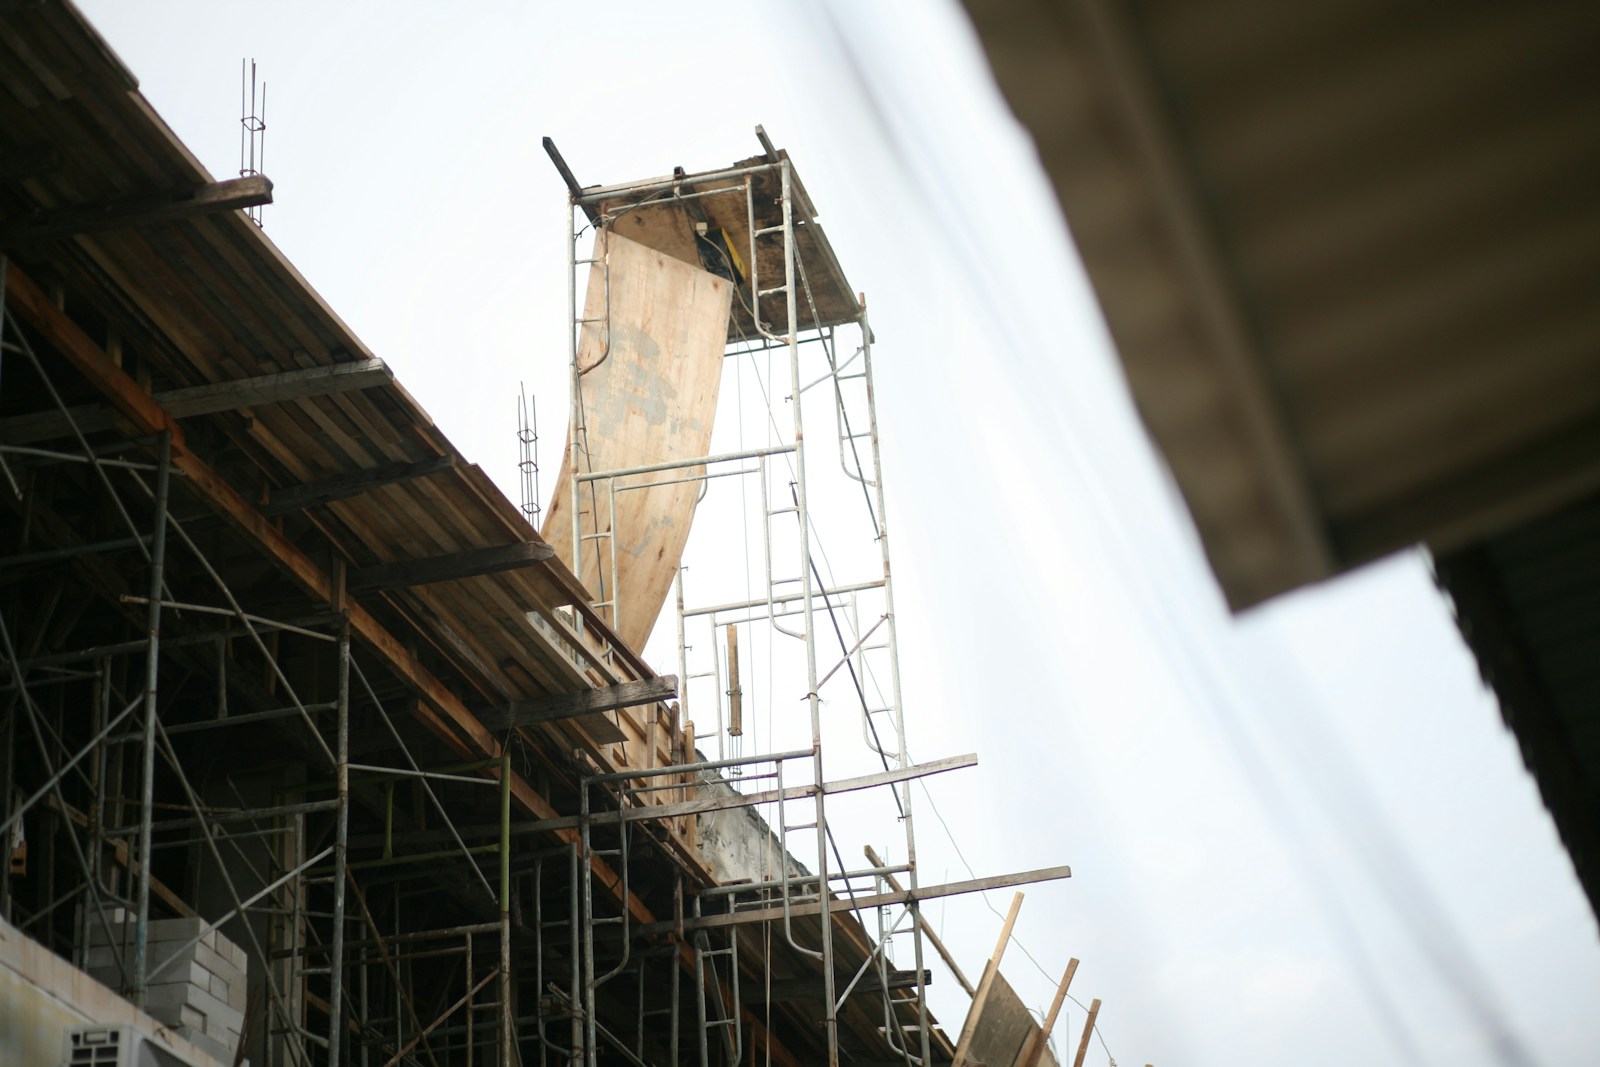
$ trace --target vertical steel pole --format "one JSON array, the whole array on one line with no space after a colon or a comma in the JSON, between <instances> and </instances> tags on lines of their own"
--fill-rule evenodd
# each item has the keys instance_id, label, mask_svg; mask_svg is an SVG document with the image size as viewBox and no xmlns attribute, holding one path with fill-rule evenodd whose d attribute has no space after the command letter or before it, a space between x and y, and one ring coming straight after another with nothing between
<instances>
[{"instance_id":1,"label":"vertical steel pole","mask_svg":"<svg viewBox=\"0 0 1600 1067\"><path fill-rule=\"evenodd\" d=\"M154 792L159 638L164 571L171 454L171 431L163 431L160 440L154 511L154 525L151 549L151 575L147 613L147 634L148 644L144 709L142 762L143 770L138 853L139 865L136 889L136 917L131 998L136 1007L142 1008L145 1004Z\"/></svg>"},{"instance_id":2,"label":"vertical steel pole","mask_svg":"<svg viewBox=\"0 0 1600 1067\"><path fill-rule=\"evenodd\" d=\"M820 717L814 626L813 589L801 380L798 341L798 304L795 283L796 250L793 217L793 175L787 158L781 164L782 214L785 249L786 342L789 356L796 473L796 501L798 517L808 705L812 732L814 799L817 842L817 872L821 913L820 931L825 1009L824 1025L828 1052L828 1067L839 1066L838 1020L833 963L829 864Z\"/></svg>"},{"instance_id":3,"label":"vertical steel pole","mask_svg":"<svg viewBox=\"0 0 1600 1067\"><path fill-rule=\"evenodd\" d=\"M583 938L583 980L581 996L575 988L574 996L583 1016L583 1062L590 1067L596 1067L597 1053L596 1047L595 988L596 974L594 956L592 876L592 833L589 816L590 810L589 782L579 777L580 803L579 873L582 878L580 925Z\"/></svg>"},{"instance_id":4,"label":"vertical steel pole","mask_svg":"<svg viewBox=\"0 0 1600 1067\"><path fill-rule=\"evenodd\" d=\"M872 362L872 336L864 294L860 299L859 324L862 336L863 378L866 394L878 529L877 534L881 557L893 715L898 742L898 757L901 768L911 765L904 720L889 535ZM899 784L907 864L907 879L912 898L908 905L912 913L912 936L914 948L921 1064L931 1065L930 1027L927 1012L920 903L915 899L919 878L915 838L911 782Z\"/></svg>"},{"instance_id":5,"label":"vertical steel pole","mask_svg":"<svg viewBox=\"0 0 1600 1067\"><path fill-rule=\"evenodd\" d=\"M581 524L579 514L580 495L579 468L580 371L579 365L581 318L585 317L578 307L576 277L577 259L575 219L578 204L569 200L567 216L568 286L569 310L568 335L570 376L569 389L569 426L568 459L572 571L582 585L583 579ZM581 634L583 626L582 614L574 613L574 625ZM598 250L598 230L595 243Z\"/></svg>"},{"instance_id":6,"label":"vertical steel pole","mask_svg":"<svg viewBox=\"0 0 1600 1067\"><path fill-rule=\"evenodd\" d=\"M12 701L9 706L4 725L4 752L0 762L0 808L0 820L9 821L11 814L11 805L13 790L15 755L15 741L17 718L17 701ZM8 923L12 921L12 903L9 874L0 871L0 917ZM7 830L0 838L0 860L9 872L11 831ZM22 698L19 691L18 700Z\"/></svg>"},{"instance_id":7,"label":"vertical steel pole","mask_svg":"<svg viewBox=\"0 0 1600 1067\"><path fill-rule=\"evenodd\" d=\"M678 674L680 685L675 720L669 721L667 741L668 754L667 763L672 763L671 751L674 743L672 728L689 720L689 694L690 684L687 663L687 652L685 618L685 601L683 587L683 567L680 560L674 582L677 612L676 628L678 651ZM656 750L653 745L648 766L654 766ZM653 722L660 712L652 709Z\"/></svg>"},{"instance_id":8,"label":"vertical steel pole","mask_svg":"<svg viewBox=\"0 0 1600 1067\"><path fill-rule=\"evenodd\" d=\"M568 914L570 935L569 955L570 961L570 1002L572 1006L570 1029L571 1052L568 1061L568 1067L576 1067L583 1059L584 1030L581 1015L581 957L579 940L587 926L580 929L580 924L587 916L586 911L580 911L580 889L586 890L588 885L580 886L580 855L578 846L573 844L569 861L569 910Z\"/></svg>"},{"instance_id":9,"label":"vertical steel pole","mask_svg":"<svg viewBox=\"0 0 1600 1067\"><path fill-rule=\"evenodd\" d=\"M510 880L511 822L511 763L510 746L502 747L500 769L500 809L501 823L499 845L500 872L499 885L500 923L500 981L501 1023L499 1039L501 1067L512 1067L514 1011L512 989L511 954Z\"/></svg>"},{"instance_id":10,"label":"vertical steel pole","mask_svg":"<svg viewBox=\"0 0 1600 1067\"><path fill-rule=\"evenodd\" d=\"M465 1007L465 1020L466 1042L465 1055L466 1067L473 1067L475 1034L474 1029L474 999L472 991L474 980L473 934L467 933L464 937L465 967L466 973L465 984L468 990ZM543 1058L542 1040L541 1042L541 1062Z\"/></svg>"},{"instance_id":11,"label":"vertical steel pole","mask_svg":"<svg viewBox=\"0 0 1600 1067\"><path fill-rule=\"evenodd\" d=\"M679 1067L680 1010L680 998L681 960L674 951L670 967L669 1059L667 1067Z\"/></svg>"},{"instance_id":12,"label":"vertical steel pole","mask_svg":"<svg viewBox=\"0 0 1600 1067\"><path fill-rule=\"evenodd\" d=\"M339 1067L344 1032L342 1003L343 995L343 955L345 928L349 800L349 691L350 655L348 610L341 620L338 648L338 693L336 753L336 778L337 800L333 882L333 925L330 951L329 1028L328 1067Z\"/></svg>"}]
</instances>

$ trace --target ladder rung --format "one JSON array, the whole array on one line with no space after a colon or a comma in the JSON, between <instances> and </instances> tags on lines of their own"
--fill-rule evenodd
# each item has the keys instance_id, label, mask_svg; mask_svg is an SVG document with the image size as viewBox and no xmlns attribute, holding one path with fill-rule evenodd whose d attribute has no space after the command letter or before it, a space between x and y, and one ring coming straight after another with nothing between
<instances>
[{"instance_id":1,"label":"ladder rung","mask_svg":"<svg viewBox=\"0 0 1600 1067\"><path fill-rule=\"evenodd\" d=\"M815 829L817 824L813 822L808 823L787 825L784 828L785 832Z\"/></svg>"},{"instance_id":2,"label":"ladder rung","mask_svg":"<svg viewBox=\"0 0 1600 1067\"><path fill-rule=\"evenodd\" d=\"M784 228L781 224L780 226L769 227L756 230L754 235L758 237L768 235L774 233L778 233L783 232Z\"/></svg>"},{"instance_id":3,"label":"ladder rung","mask_svg":"<svg viewBox=\"0 0 1600 1067\"><path fill-rule=\"evenodd\" d=\"M778 293L787 292L789 287L786 284L774 287L758 290L758 296L763 296L772 295Z\"/></svg>"}]
</instances>

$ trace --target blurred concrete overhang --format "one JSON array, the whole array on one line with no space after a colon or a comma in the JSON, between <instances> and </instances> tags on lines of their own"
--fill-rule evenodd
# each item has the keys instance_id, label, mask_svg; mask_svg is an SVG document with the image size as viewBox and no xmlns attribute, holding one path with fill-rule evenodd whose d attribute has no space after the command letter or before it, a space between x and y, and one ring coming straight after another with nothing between
<instances>
[{"instance_id":1,"label":"blurred concrete overhang","mask_svg":"<svg viewBox=\"0 0 1600 1067\"><path fill-rule=\"evenodd\" d=\"M1600 4L1207 1L963 0L1008 102L1034 139L1106 316L1142 419L1171 467L1227 600L1237 611L1420 541L1429 545L1461 626L1521 745L1593 903L1600 897L1600 216Z\"/></svg>"}]
</instances>

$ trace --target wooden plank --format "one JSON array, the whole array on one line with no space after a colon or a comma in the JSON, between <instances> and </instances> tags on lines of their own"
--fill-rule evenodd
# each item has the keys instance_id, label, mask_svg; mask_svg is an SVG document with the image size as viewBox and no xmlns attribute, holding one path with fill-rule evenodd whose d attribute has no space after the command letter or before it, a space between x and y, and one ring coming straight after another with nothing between
<instances>
[{"instance_id":1,"label":"wooden plank","mask_svg":"<svg viewBox=\"0 0 1600 1067\"><path fill-rule=\"evenodd\" d=\"M1009 943L1012 931L1023 900L1023 895L1019 890L1013 897L994 951L988 960L964 1022L958 1042L952 1067L967 1067L974 1035L996 980L1001 960Z\"/></svg>"},{"instance_id":2,"label":"wooden plank","mask_svg":"<svg viewBox=\"0 0 1600 1067\"><path fill-rule=\"evenodd\" d=\"M610 825L702 814L769 803L813 797L817 790L816 784L805 784L746 794L732 793L681 801L648 804L644 806L595 813L590 816L591 825ZM978 760L974 753L907 767L824 783L821 791L827 796L882 786L959 768L975 766ZM549 829L579 826L578 816L565 816L545 826L537 825L523 829ZM686 738L692 739L692 723L685 727Z\"/></svg>"},{"instance_id":3,"label":"wooden plank","mask_svg":"<svg viewBox=\"0 0 1600 1067\"><path fill-rule=\"evenodd\" d=\"M264 515L276 516L353 497L393 483L418 479L453 469L455 465L455 455L447 454L416 462L398 462L385 464L315 482L273 490L261 510Z\"/></svg>"},{"instance_id":4,"label":"wooden plank","mask_svg":"<svg viewBox=\"0 0 1600 1067\"><path fill-rule=\"evenodd\" d=\"M1023 1054L1019 1057L1016 1067L1036 1067L1047 1047L1048 1041L1065 1000L1079 962L1077 958L1071 958L1061 981L1058 986L1043 1024L1031 1033Z\"/></svg>"},{"instance_id":5,"label":"wooden plank","mask_svg":"<svg viewBox=\"0 0 1600 1067\"><path fill-rule=\"evenodd\" d=\"M174 418L186 418L332 393L376 387L393 381L393 373L379 360L356 363L348 362L154 393L154 400ZM71 435L73 424L84 434L111 428L116 420L112 410L100 404L84 404L62 411L43 411L0 420L0 440L17 444Z\"/></svg>"},{"instance_id":6,"label":"wooden plank","mask_svg":"<svg viewBox=\"0 0 1600 1067\"><path fill-rule=\"evenodd\" d=\"M1090 1004L1082 1035L1075 1057L1073 1067L1082 1067L1090 1040L1095 1028L1096 1019L1102 1002L1097 998L1093 998Z\"/></svg>"},{"instance_id":7,"label":"wooden plank","mask_svg":"<svg viewBox=\"0 0 1600 1067\"><path fill-rule=\"evenodd\" d=\"M512 727L524 727L557 720L597 714L677 698L679 679L673 674L654 678L568 693L556 694L542 700L514 702L502 708L490 709L480 713L479 717L489 728L497 730Z\"/></svg>"},{"instance_id":8,"label":"wooden plank","mask_svg":"<svg viewBox=\"0 0 1600 1067\"><path fill-rule=\"evenodd\" d=\"M587 435L584 455L565 454L541 533L570 568L574 562L571 490L576 471L590 472L693 459L707 454L719 389L732 286L722 278L604 230L596 238L595 255L609 264L592 270L583 317L594 320L583 327L578 355ZM677 482L617 492L613 515L609 482L580 485L581 537L611 531L617 562L617 590L612 589L610 539L588 539L581 543L582 567L574 569L595 600L615 601L610 628L630 648L641 648L653 628L679 566L701 484L682 480L688 470L632 479L630 483Z\"/></svg>"},{"instance_id":9,"label":"wooden plank","mask_svg":"<svg viewBox=\"0 0 1600 1067\"><path fill-rule=\"evenodd\" d=\"M272 203L272 182L262 174L168 190L154 195L25 215L0 226L0 244L18 245L107 229L144 226L172 221L193 216L268 204Z\"/></svg>"},{"instance_id":10,"label":"wooden plank","mask_svg":"<svg viewBox=\"0 0 1600 1067\"><path fill-rule=\"evenodd\" d=\"M922 887L914 891L905 890L858 895L848 903L837 899L831 900L829 910L835 916L849 915L852 911L907 903L1044 881L1071 878L1071 869L1065 865L1049 868ZM646 925L639 928L639 934L665 933L675 929L691 930L723 927L783 919L785 910L780 906L746 910L735 913L708 915L697 918L685 918L679 926L671 922ZM822 913L821 901L810 901L790 905L790 917L816 916Z\"/></svg>"},{"instance_id":11,"label":"wooden plank","mask_svg":"<svg viewBox=\"0 0 1600 1067\"><path fill-rule=\"evenodd\" d=\"M367 592L400 587L406 588L491 574L527 566L551 558L554 553L550 546L538 541L525 541L510 545L479 548L357 569L349 573L347 587L348 592Z\"/></svg>"},{"instance_id":12,"label":"wooden plank","mask_svg":"<svg viewBox=\"0 0 1600 1067\"><path fill-rule=\"evenodd\" d=\"M1015 1067L1028 1049L1031 1039L1039 1033L1039 1025L1033 1013L1007 979L1002 970L995 974L993 986L974 1031L969 1056L969 1065L986 1064L992 1067ZM1050 1050L1045 1047L1041 1061L1042 1067L1060 1067Z\"/></svg>"}]
</instances>

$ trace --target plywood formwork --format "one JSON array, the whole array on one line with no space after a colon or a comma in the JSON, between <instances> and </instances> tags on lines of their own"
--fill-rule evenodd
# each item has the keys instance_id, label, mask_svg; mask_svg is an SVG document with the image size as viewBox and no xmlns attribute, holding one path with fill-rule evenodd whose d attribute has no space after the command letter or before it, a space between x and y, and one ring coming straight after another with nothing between
<instances>
[{"instance_id":1,"label":"plywood formwork","mask_svg":"<svg viewBox=\"0 0 1600 1067\"><path fill-rule=\"evenodd\" d=\"M574 568L573 531L585 540L579 577L598 601L609 603L608 621L625 644L641 649L650 635L677 572L701 487L694 468L642 475L622 482L572 483L582 474L671 463L707 455L715 416L733 285L701 268L602 229L595 236L579 349L580 403L576 464L570 437L541 533L567 565ZM574 488L578 505L577 522L573 520Z\"/></svg>"}]
</instances>

